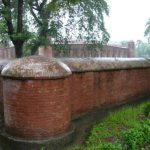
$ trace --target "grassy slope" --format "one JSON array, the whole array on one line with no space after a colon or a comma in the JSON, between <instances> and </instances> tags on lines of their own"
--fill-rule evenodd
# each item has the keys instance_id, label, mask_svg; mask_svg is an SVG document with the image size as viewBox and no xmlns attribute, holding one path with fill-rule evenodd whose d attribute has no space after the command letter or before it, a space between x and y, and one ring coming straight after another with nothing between
<instances>
[{"instance_id":1,"label":"grassy slope","mask_svg":"<svg viewBox=\"0 0 150 150\"><path fill-rule=\"evenodd\" d=\"M100 148L96 148L98 144L99 145L101 143L116 143L117 139L119 138L120 134L122 131L126 131L132 128L137 128L140 124L141 120L144 120L143 109L147 104L148 103L150 104L150 102L147 102L134 107L127 107L123 108L118 111L113 112L108 115L103 121L95 125L91 131L90 135L87 140L85 146L78 146L71 149L69 150L91 150L98 149ZM93 145L95 148L90 148ZM115 148L113 149L115 150Z\"/></svg>"}]
</instances>

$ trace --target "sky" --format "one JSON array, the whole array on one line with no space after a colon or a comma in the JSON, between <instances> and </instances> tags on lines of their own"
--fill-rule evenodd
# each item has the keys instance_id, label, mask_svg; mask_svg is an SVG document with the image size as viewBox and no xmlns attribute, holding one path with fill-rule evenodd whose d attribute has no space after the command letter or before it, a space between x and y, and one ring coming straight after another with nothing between
<instances>
[{"instance_id":1,"label":"sky","mask_svg":"<svg viewBox=\"0 0 150 150\"><path fill-rule=\"evenodd\" d=\"M140 40L147 41L147 40L144 36L145 26L147 21L150 17L150 0L107 0L108 3L110 8L110 12L109 17L106 17L105 21L106 27L111 36L110 41L118 42L121 41L125 41L134 40L132 41Z\"/></svg>"}]
</instances>

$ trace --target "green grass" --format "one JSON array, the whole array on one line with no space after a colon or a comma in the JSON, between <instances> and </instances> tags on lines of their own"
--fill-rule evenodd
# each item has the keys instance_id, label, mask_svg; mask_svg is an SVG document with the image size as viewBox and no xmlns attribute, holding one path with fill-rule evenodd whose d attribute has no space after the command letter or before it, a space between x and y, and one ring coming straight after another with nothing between
<instances>
[{"instance_id":1,"label":"green grass","mask_svg":"<svg viewBox=\"0 0 150 150\"><path fill-rule=\"evenodd\" d=\"M100 142L98 141L103 141L107 138L117 138L121 131L123 130L127 130L127 129L139 126L139 116L142 111L143 105L141 107L141 105L136 108L131 107L127 108L124 108L120 110L109 114L109 116L100 123L95 125L92 130L88 140L87 142L88 144L95 143Z\"/></svg>"},{"instance_id":2,"label":"green grass","mask_svg":"<svg viewBox=\"0 0 150 150\"><path fill-rule=\"evenodd\" d=\"M141 121L146 120L150 121L149 120L149 118L145 118L144 113L144 108L148 105L150 105L150 102L146 102L134 107L125 107L117 111L109 113L109 114L104 120L99 123L94 125L87 140L86 141L84 146L78 146L71 149L69 150L106 150L122 150L120 141L120 137L125 131L125 136L127 131L127 135L127 136L131 136L128 134L128 130L129 131L133 129L133 132L137 132L138 133L133 133L132 137L133 136L137 134L137 138L141 130ZM148 129L149 131L150 127L150 125Z\"/></svg>"}]
</instances>

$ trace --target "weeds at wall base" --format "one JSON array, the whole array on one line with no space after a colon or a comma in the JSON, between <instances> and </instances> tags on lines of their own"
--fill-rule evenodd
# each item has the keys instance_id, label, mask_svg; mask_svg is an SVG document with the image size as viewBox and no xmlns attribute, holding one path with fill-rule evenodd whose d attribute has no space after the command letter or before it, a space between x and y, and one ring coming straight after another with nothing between
<instances>
[{"instance_id":1,"label":"weeds at wall base","mask_svg":"<svg viewBox=\"0 0 150 150\"><path fill-rule=\"evenodd\" d=\"M149 111L150 102L146 102L134 107L126 107L118 111L111 113L101 122L95 125L94 125L88 138L83 146L78 146L68 149L69 150L138 150L143 148L145 150L144 148L150 143L150 120L149 115L147 115Z\"/></svg>"}]
</instances>

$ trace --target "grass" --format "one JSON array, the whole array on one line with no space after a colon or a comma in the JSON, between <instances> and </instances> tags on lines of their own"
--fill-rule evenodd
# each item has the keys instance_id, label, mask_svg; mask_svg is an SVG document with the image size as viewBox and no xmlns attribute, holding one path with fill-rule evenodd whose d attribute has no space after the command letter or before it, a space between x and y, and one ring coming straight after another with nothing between
<instances>
[{"instance_id":1,"label":"grass","mask_svg":"<svg viewBox=\"0 0 150 150\"><path fill-rule=\"evenodd\" d=\"M141 121L147 120L150 121L148 117L147 119L144 115L144 109L146 106L150 106L150 102L146 102L134 107L125 107L117 111L109 113L109 114L104 120L99 123L94 125L87 140L85 141L85 145L83 146L77 146L70 149L68 150L99 150L104 149L109 150L122 150L121 142L120 141L121 135L127 135L127 139L129 135L130 137L131 135L127 132L131 132L132 136L135 136L135 141L136 139L136 135L138 139L138 136L144 131L141 131ZM148 125L148 132L150 132L149 130L150 128L149 123ZM129 148L129 150L133 149L134 148ZM131 140L133 139L131 138L130 138ZM133 131L133 135L132 133Z\"/></svg>"}]
</instances>

